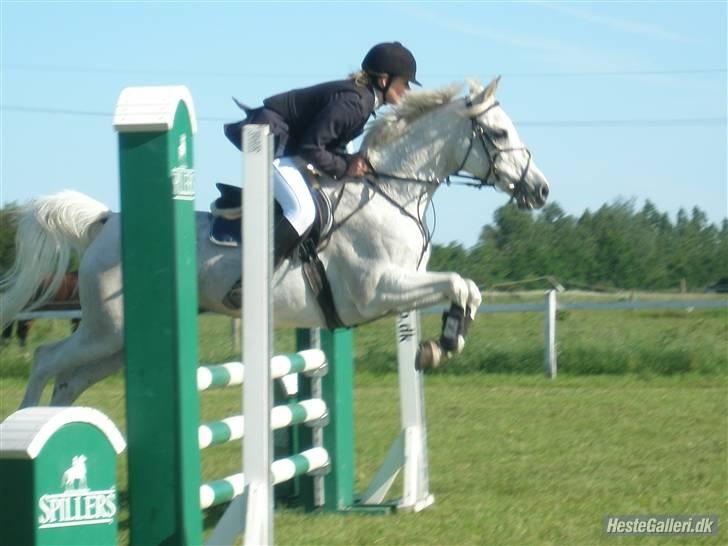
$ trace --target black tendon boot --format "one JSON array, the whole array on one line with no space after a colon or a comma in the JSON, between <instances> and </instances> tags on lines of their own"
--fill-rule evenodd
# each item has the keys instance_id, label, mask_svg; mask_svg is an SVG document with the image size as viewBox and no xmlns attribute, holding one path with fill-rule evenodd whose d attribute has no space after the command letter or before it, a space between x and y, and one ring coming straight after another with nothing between
<instances>
[{"instance_id":1,"label":"black tendon boot","mask_svg":"<svg viewBox=\"0 0 728 546\"><path fill-rule=\"evenodd\" d=\"M276 215L274 235L274 271L278 268L285 258L289 257L298 244L303 238L282 214L279 215L276 210ZM227 308L236 310L241 308L242 293L241 280L238 279L223 299L223 303Z\"/></svg>"}]
</instances>

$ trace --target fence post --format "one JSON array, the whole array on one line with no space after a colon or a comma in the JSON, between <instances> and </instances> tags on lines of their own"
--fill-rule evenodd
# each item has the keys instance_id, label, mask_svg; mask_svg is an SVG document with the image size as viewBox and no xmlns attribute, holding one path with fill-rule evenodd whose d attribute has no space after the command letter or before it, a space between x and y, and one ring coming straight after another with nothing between
<instances>
[{"instance_id":1,"label":"fence post","mask_svg":"<svg viewBox=\"0 0 728 546\"><path fill-rule=\"evenodd\" d=\"M415 359L419 341L419 314L414 311L399 314L397 322L398 370L400 398L401 420L404 439L403 483L403 495L398 507L401 510L420 511L434 502L434 497L429 490L429 475L427 455L427 438L425 413L423 373L415 371Z\"/></svg>"},{"instance_id":2,"label":"fence post","mask_svg":"<svg viewBox=\"0 0 728 546\"><path fill-rule=\"evenodd\" d=\"M323 444L329 454L332 466L331 472L324 480L324 496L322 509L326 511L345 511L351 508L353 501L354 470L355 466L353 449L354 435L353 396L353 376L352 331L346 327L333 330L321 330L321 348L327 354L328 372L322 380L322 396L326 401L330 412L328 425L323 429Z\"/></svg>"},{"instance_id":3,"label":"fence post","mask_svg":"<svg viewBox=\"0 0 728 546\"><path fill-rule=\"evenodd\" d=\"M124 330L130 509L134 513L130 526L131 544L201 544L202 530L199 495L200 465L197 432L199 413L195 374L197 363L197 316L196 240L193 181L193 136L196 124L191 95L184 86L125 88L120 95L114 115L114 126L119 134L123 281L125 326Z\"/></svg>"},{"instance_id":4,"label":"fence post","mask_svg":"<svg viewBox=\"0 0 728 546\"><path fill-rule=\"evenodd\" d=\"M429 491L423 376L421 372L417 372L414 365L419 341L419 314L415 311L401 313L396 322L400 407L402 428L359 501L357 508L372 511L376 508L383 510L395 508L400 511L420 511L434 503L434 497ZM403 475L403 493L401 498L394 502L384 500L401 470Z\"/></svg>"},{"instance_id":5,"label":"fence post","mask_svg":"<svg viewBox=\"0 0 728 546\"><path fill-rule=\"evenodd\" d=\"M273 544L273 484L271 471L272 455L272 436L270 430L270 417L272 394L270 365L272 354L272 336L271 278L273 269L272 234L272 161L273 137L267 125L250 125L243 128L242 142L244 163L243 234L243 328L242 332L243 360L246 364L246 376L243 387L243 406L246 426L243 453L246 499L244 545Z\"/></svg>"},{"instance_id":6,"label":"fence post","mask_svg":"<svg viewBox=\"0 0 728 546\"><path fill-rule=\"evenodd\" d=\"M546 375L553 379L557 376L556 333L556 311L557 307L556 290L552 289L547 292L545 298L545 355L544 362Z\"/></svg>"}]
</instances>

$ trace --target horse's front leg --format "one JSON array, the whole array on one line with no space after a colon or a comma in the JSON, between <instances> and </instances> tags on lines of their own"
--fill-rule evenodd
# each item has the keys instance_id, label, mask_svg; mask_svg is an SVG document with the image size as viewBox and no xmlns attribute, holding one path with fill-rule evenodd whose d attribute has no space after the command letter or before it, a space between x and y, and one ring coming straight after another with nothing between
<instances>
[{"instance_id":1,"label":"horse's front leg","mask_svg":"<svg viewBox=\"0 0 728 546\"><path fill-rule=\"evenodd\" d=\"M439 339L430 339L420 342L415 361L416 370L426 370L438 367L454 354L459 353L463 350L470 323L474 320L482 299L481 293L473 281L469 279L462 279L468 287L467 303L465 305L453 299L449 309L443 313L441 334Z\"/></svg>"},{"instance_id":2,"label":"horse's front leg","mask_svg":"<svg viewBox=\"0 0 728 546\"><path fill-rule=\"evenodd\" d=\"M474 319L481 301L481 293L473 281L462 277L456 273L415 272L397 269L389 269L378 274L370 274L368 280L358 285L369 294L362 294L360 310L365 317L375 317L393 311L402 311L426 307L447 301L451 302L451 308L443 315L443 329L439 340L429 340L421 343L415 365L419 369L428 369L437 367L454 353L459 353L463 349L468 326Z\"/></svg>"}]
</instances>

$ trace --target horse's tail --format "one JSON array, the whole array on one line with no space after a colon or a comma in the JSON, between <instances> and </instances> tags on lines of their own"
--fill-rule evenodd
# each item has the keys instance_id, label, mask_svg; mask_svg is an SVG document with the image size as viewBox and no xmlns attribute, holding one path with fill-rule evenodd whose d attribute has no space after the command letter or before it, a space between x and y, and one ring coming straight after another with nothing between
<instances>
[{"instance_id":1,"label":"horse's tail","mask_svg":"<svg viewBox=\"0 0 728 546\"><path fill-rule=\"evenodd\" d=\"M98 232L93 228L108 217L109 211L107 207L87 196L74 191L66 190L54 195L36 199L17 210L16 254L14 264L0 279L0 328L5 328L20 311L40 307L51 299L59 289L74 253L80 258Z\"/></svg>"}]
</instances>

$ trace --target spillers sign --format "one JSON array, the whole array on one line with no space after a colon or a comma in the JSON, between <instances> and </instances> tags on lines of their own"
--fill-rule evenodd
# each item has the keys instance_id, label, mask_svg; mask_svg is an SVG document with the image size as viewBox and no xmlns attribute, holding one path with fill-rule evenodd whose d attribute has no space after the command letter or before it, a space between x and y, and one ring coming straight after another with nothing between
<instances>
[{"instance_id":1,"label":"spillers sign","mask_svg":"<svg viewBox=\"0 0 728 546\"><path fill-rule=\"evenodd\" d=\"M87 457L82 454L73 456L68 467L59 478L59 486L64 491L57 493L48 493L41 496L38 501L39 517L38 516L39 529L106 524L113 524L117 509L117 497L115 485L108 489L91 489L88 485Z\"/></svg>"}]
</instances>

